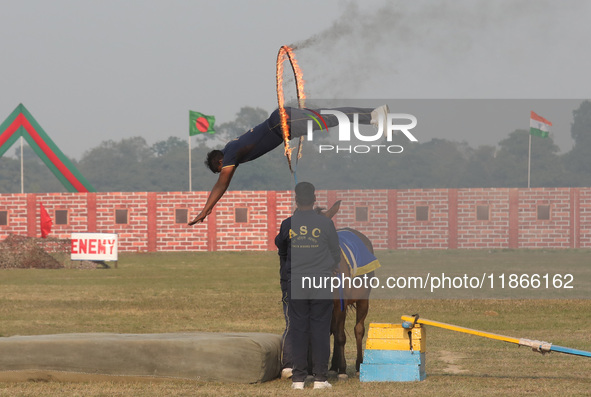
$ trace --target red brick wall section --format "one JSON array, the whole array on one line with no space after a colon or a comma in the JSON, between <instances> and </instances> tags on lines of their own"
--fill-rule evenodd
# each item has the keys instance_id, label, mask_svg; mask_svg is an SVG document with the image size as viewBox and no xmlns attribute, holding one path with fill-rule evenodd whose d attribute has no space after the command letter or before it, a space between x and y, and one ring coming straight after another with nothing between
<instances>
[{"instance_id":1,"label":"red brick wall section","mask_svg":"<svg viewBox=\"0 0 591 397\"><path fill-rule=\"evenodd\" d=\"M156 195L156 231L157 235L156 244L156 250L161 251L205 251L208 249L207 230L208 224L207 220L203 223L189 227L187 223L197 215L208 196L207 192L163 192ZM186 210L187 214L186 219L182 219L177 224L176 214L177 210L182 211Z\"/></svg>"},{"instance_id":2,"label":"red brick wall section","mask_svg":"<svg viewBox=\"0 0 591 397\"><path fill-rule=\"evenodd\" d=\"M579 192L579 217L576 229L577 229L579 233L578 237L579 247L591 247L591 188L578 188Z\"/></svg>"},{"instance_id":3,"label":"red brick wall section","mask_svg":"<svg viewBox=\"0 0 591 397\"><path fill-rule=\"evenodd\" d=\"M275 228L272 245L274 251L275 249L274 238L280 230L281 222L292 215L293 211L295 207L294 197L291 191L277 191L275 196L276 204L276 211ZM271 246L271 241L269 245Z\"/></svg>"},{"instance_id":4,"label":"red brick wall section","mask_svg":"<svg viewBox=\"0 0 591 397\"><path fill-rule=\"evenodd\" d=\"M457 216L458 232L458 248L463 249L484 249L507 248L509 244L509 189L458 189L458 212ZM477 206L488 206L489 212L489 220L477 220Z\"/></svg>"},{"instance_id":5,"label":"red brick wall section","mask_svg":"<svg viewBox=\"0 0 591 397\"><path fill-rule=\"evenodd\" d=\"M508 214L509 218L508 233L508 248L515 249L519 247L519 189L509 189L509 205Z\"/></svg>"},{"instance_id":6,"label":"red brick wall section","mask_svg":"<svg viewBox=\"0 0 591 397\"><path fill-rule=\"evenodd\" d=\"M267 228L267 250L274 250L275 248L274 239L277 233L277 227L276 229L277 221L277 212L276 191L267 191L267 220L266 224Z\"/></svg>"},{"instance_id":7,"label":"red brick wall section","mask_svg":"<svg viewBox=\"0 0 591 397\"><path fill-rule=\"evenodd\" d=\"M375 250L382 250L388 248L388 194L386 190L375 190L371 191L355 190L334 191L334 199L330 199L326 206L329 207L337 200L342 200L340 209L333 219L338 228L345 227L349 227L357 230L365 234L371 240ZM356 211L359 209L364 215L367 210L367 221L358 219Z\"/></svg>"},{"instance_id":8,"label":"red brick wall section","mask_svg":"<svg viewBox=\"0 0 591 397\"><path fill-rule=\"evenodd\" d=\"M488 189L429 189L317 191L317 205L327 208L337 200L342 200L341 209L334 219L336 227L353 227L369 236L377 250L392 249L454 249L549 248L591 248L591 188L584 188ZM43 204L54 221L51 237L68 238L71 232L118 233L120 252L168 251L247 250L274 250L274 238L283 220L292 214L295 205L291 191L232 191L227 193L204 223L190 227L186 223L197 215L208 197L208 192L148 192L0 194L0 211L7 212L7 225L0 225L0 240L10 234L39 236L39 203ZM68 223L60 226L55 223L56 210L68 210ZM128 223L115 224L116 209L128 209ZM538 205L550 206L550 220L538 220ZM428 220L416 220L416 206L429 207ZM478 205L489 207L488 220L477 220ZM237 222L236 210L247 217L247 222ZM177 219L177 210L186 211L187 218ZM364 213L368 219L359 219Z\"/></svg>"},{"instance_id":9,"label":"red brick wall section","mask_svg":"<svg viewBox=\"0 0 591 397\"><path fill-rule=\"evenodd\" d=\"M37 208L38 206L36 202L36 198L34 194L27 194L27 235L30 237L40 237L40 225L37 221L37 215L39 212Z\"/></svg>"},{"instance_id":10,"label":"red brick wall section","mask_svg":"<svg viewBox=\"0 0 591 397\"><path fill-rule=\"evenodd\" d=\"M423 190L415 189L409 190L398 190L397 198L398 216L398 249L444 249L448 248L448 191L444 189L427 189ZM423 221L416 221L416 206L428 207L428 219Z\"/></svg>"},{"instance_id":11,"label":"red brick wall section","mask_svg":"<svg viewBox=\"0 0 591 397\"><path fill-rule=\"evenodd\" d=\"M388 239L387 249L398 249L398 211L397 190L388 190L388 216L387 220L388 224L388 229L387 233Z\"/></svg>"},{"instance_id":12,"label":"red brick wall section","mask_svg":"<svg viewBox=\"0 0 591 397\"><path fill-rule=\"evenodd\" d=\"M89 207L86 193L45 193L36 195L36 199L38 203L42 203L53 221L52 230L49 236L60 238L69 238L71 233L76 233L89 232L88 228L89 216L88 211ZM55 215L56 211L67 211L67 224L57 224ZM39 204L37 204L37 224L39 224L38 212L39 210ZM40 232L36 235L40 237Z\"/></svg>"},{"instance_id":13,"label":"red brick wall section","mask_svg":"<svg viewBox=\"0 0 591 397\"><path fill-rule=\"evenodd\" d=\"M157 193L153 192L149 192L147 196L147 250L150 252L155 252L157 249L157 242L158 232L156 227L157 223L157 214L156 210L157 206Z\"/></svg>"},{"instance_id":14,"label":"red brick wall section","mask_svg":"<svg viewBox=\"0 0 591 397\"><path fill-rule=\"evenodd\" d=\"M570 248L570 213L571 207L570 192L569 188L538 188L520 191L519 200L519 248ZM538 206L550 206L550 220L538 220Z\"/></svg>"},{"instance_id":15,"label":"red brick wall section","mask_svg":"<svg viewBox=\"0 0 591 397\"><path fill-rule=\"evenodd\" d=\"M207 222L207 227L205 239L207 240L207 251L217 251L217 243L218 239L217 230L217 215L218 211L217 208L214 208L205 221Z\"/></svg>"},{"instance_id":16,"label":"red brick wall section","mask_svg":"<svg viewBox=\"0 0 591 397\"><path fill-rule=\"evenodd\" d=\"M97 233L114 233L118 234L120 251L137 252L145 252L148 248L148 230L147 199L148 193L144 192L112 192L110 193L97 193ZM116 210L128 210L128 222L125 224L115 224L115 218Z\"/></svg>"},{"instance_id":17,"label":"red brick wall section","mask_svg":"<svg viewBox=\"0 0 591 397\"><path fill-rule=\"evenodd\" d=\"M96 193L88 193L87 196L87 231L90 233L96 233Z\"/></svg>"},{"instance_id":18,"label":"red brick wall section","mask_svg":"<svg viewBox=\"0 0 591 397\"><path fill-rule=\"evenodd\" d=\"M27 210L27 194L0 194L0 211L6 211L7 215L7 224L0 226L0 238L3 239L10 234L15 234L27 236L28 235Z\"/></svg>"},{"instance_id":19,"label":"red brick wall section","mask_svg":"<svg viewBox=\"0 0 591 397\"><path fill-rule=\"evenodd\" d=\"M569 218L570 225L570 248L579 248L580 244L580 190L577 188L570 188L570 220Z\"/></svg>"},{"instance_id":20,"label":"red brick wall section","mask_svg":"<svg viewBox=\"0 0 591 397\"><path fill-rule=\"evenodd\" d=\"M449 189L448 192L448 249L458 249L458 189Z\"/></svg>"},{"instance_id":21,"label":"red brick wall section","mask_svg":"<svg viewBox=\"0 0 591 397\"><path fill-rule=\"evenodd\" d=\"M267 219L268 215L267 200L267 195L265 191L236 191L226 193L216 209L216 219L217 249L224 251L261 250L267 250L268 246L267 235ZM236 222L236 214L237 208L246 212L247 222Z\"/></svg>"}]
</instances>

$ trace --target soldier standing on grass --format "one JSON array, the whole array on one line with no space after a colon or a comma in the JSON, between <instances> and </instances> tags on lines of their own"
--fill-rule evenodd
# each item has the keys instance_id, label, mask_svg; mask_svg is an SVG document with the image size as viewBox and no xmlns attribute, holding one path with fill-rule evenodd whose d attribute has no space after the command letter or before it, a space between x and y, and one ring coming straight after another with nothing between
<instances>
[{"instance_id":1,"label":"soldier standing on grass","mask_svg":"<svg viewBox=\"0 0 591 397\"><path fill-rule=\"evenodd\" d=\"M290 239L291 221L291 217L289 217L282 222L279 233L275 239L275 243L278 249L278 253L280 260L280 283L282 294L282 305L285 322L285 328L281 342L281 378L286 379L291 378L292 374L293 365L291 344L289 343L290 335L290 314L288 306L289 296L289 287L291 272L291 243Z\"/></svg>"},{"instance_id":2,"label":"soldier standing on grass","mask_svg":"<svg viewBox=\"0 0 591 397\"><path fill-rule=\"evenodd\" d=\"M303 389L305 379L308 374L308 350L311 349L312 369L315 390L333 387L327 381L330 352L330 329L333 305L332 294L326 289L303 288L302 279L308 277L322 279L333 276L340 260L341 254L338 237L334 224L329 218L318 214L313 209L316 199L314 186L307 182L302 182L295 186L295 197L297 209L291 218L291 227L288 234L280 233L276 241L278 247L287 245L289 239L291 246L289 280L287 284L288 292L289 331L287 343L291 345L291 351L293 363L292 389Z\"/></svg>"}]
</instances>

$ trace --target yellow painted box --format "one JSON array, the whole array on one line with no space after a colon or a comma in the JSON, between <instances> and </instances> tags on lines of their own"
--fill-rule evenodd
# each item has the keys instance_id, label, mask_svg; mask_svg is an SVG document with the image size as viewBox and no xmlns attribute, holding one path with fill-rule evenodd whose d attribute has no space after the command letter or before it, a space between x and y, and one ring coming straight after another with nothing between
<instances>
[{"instance_id":1,"label":"yellow painted box","mask_svg":"<svg viewBox=\"0 0 591 397\"><path fill-rule=\"evenodd\" d=\"M426 336L425 329L418 324L413 329L405 329L399 324L370 323L369 327L368 336L366 343L366 349L375 350L411 350L421 352L426 352Z\"/></svg>"},{"instance_id":2,"label":"yellow painted box","mask_svg":"<svg viewBox=\"0 0 591 397\"><path fill-rule=\"evenodd\" d=\"M421 324L417 324L411 329L405 329L399 324L375 323L370 323L369 328L368 334L368 338L390 338L401 339L405 338L408 339L408 331L411 331L412 337L414 339L422 339L426 329L422 327Z\"/></svg>"}]
</instances>

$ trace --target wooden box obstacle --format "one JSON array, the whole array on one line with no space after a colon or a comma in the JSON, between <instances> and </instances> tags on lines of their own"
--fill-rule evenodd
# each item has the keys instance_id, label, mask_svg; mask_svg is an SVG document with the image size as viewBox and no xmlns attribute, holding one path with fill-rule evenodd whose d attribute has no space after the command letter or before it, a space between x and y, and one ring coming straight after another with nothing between
<instances>
[{"instance_id":1,"label":"wooden box obstacle","mask_svg":"<svg viewBox=\"0 0 591 397\"><path fill-rule=\"evenodd\" d=\"M399 324L370 323L363 362L360 369L360 381L364 382L409 381L417 381L424 380L426 376L425 369L426 336L425 328L416 323L412 328L405 329Z\"/></svg>"},{"instance_id":2,"label":"wooden box obstacle","mask_svg":"<svg viewBox=\"0 0 591 397\"><path fill-rule=\"evenodd\" d=\"M516 344L520 346L530 346L534 352L544 353L556 352L585 357L591 357L591 352L555 345L551 343L535 340L515 338L425 319L419 319L418 314L411 316L402 316L403 324L388 324L370 323L364 359L360 369L360 380L365 382L376 381L416 381L425 379L425 355L426 339L425 328L421 325L429 325L441 328Z\"/></svg>"}]
</instances>

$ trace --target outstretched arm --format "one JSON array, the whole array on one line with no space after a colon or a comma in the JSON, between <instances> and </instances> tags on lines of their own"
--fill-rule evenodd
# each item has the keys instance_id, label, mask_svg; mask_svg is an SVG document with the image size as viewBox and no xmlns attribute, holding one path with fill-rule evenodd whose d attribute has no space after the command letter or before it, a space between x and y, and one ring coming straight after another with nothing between
<instances>
[{"instance_id":1,"label":"outstretched arm","mask_svg":"<svg viewBox=\"0 0 591 397\"><path fill-rule=\"evenodd\" d=\"M204 207L200 213L190 222L187 224L190 226L201 222L211 213L213 208L216 204L221 198L228 188L236 168L237 167L231 166L223 168L222 169L219 176L217 181L213 187L208 198Z\"/></svg>"}]
</instances>

